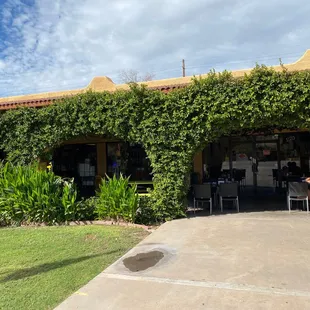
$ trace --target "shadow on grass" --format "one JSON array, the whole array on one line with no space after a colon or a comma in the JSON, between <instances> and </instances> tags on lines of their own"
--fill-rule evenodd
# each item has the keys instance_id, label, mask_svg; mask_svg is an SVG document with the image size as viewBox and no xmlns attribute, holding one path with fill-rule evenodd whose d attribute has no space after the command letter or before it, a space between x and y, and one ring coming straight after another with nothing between
<instances>
[{"instance_id":1,"label":"shadow on grass","mask_svg":"<svg viewBox=\"0 0 310 310\"><path fill-rule=\"evenodd\" d=\"M18 280L34 276L43 273L49 272L49 271L65 267L74 264L82 262L99 256L112 254L117 252L120 250L112 250L114 251L105 252L97 254L84 256L76 258L68 259L51 263L47 263L36 266L30 268L26 268L18 270L6 276L4 279L0 280L0 283L4 283L6 282Z\"/></svg>"}]
</instances>

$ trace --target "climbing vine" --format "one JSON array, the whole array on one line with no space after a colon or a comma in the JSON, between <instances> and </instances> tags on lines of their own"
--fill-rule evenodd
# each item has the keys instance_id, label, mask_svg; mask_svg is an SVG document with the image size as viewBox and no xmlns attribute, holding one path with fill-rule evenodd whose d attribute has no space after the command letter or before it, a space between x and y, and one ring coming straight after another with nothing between
<instances>
[{"instance_id":1,"label":"climbing vine","mask_svg":"<svg viewBox=\"0 0 310 310\"><path fill-rule=\"evenodd\" d=\"M165 94L159 91L149 90L142 86L133 85L129 91L105 92L101 93L89 92L64 99L52 105L38 109L32 108L23 108L6 111L0 115L0 148L4 149L10 160L22 163L29 163L67 140L77 137L95 135L118 138L123 140L142 144L151 162L154 178L154 190L151 196L153 208L158 219L169 219L183 215L184 199L188 189L192 161L196 152L203 149L206 144L231 133L243 133L258 130L271 130L275 128L309 128L310 112L310 72L289 72L284 68L280 73L264 66L257 66L251 73L241 78L235 78L228 72L217 74L213 71L204 79L195 78L188 87Z\"/></svg>"}]
</instances>

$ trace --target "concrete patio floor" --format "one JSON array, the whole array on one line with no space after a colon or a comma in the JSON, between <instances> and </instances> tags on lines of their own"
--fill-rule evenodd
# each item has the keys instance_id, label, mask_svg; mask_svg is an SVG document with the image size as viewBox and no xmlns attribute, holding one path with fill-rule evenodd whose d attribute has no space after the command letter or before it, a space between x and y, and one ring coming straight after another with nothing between
<instances>
[{"instance_id":1,"label":"concrete patio floor","mask_svg":"<svg viewBox=\"0 0 310 310\"><path fill-rule=\"evenodd\" d=\"M137 246L57 307L58 310L75 309L181 309L310 309L310 216L303 212L278 212L260 212L219 215L178 220L166 223L149 236Z\"/></svg>"}]
</instances>

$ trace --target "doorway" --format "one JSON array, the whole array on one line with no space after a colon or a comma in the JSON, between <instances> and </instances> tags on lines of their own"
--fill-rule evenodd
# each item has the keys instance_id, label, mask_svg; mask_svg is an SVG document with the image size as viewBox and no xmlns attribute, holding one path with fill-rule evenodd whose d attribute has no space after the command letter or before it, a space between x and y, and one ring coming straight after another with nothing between
<instances>
[{"instance_id":1,"label":"doorway","mask_svg":"<svg viewBox=\"0 0 310 310\"><path fill-rule=\"evenodd\" d=\"M268 140L262 141L259 140L255 142L254 159L256 162L257 167L253 169L253 177L255 186L257 190L261 189L263 190L274 189L275 185L277 185L275 182L281 168L279 157L279 144L277 138L276 141L272 140ZM281 182L279 185L281 186Z\"/></svg>"}]
</instances>

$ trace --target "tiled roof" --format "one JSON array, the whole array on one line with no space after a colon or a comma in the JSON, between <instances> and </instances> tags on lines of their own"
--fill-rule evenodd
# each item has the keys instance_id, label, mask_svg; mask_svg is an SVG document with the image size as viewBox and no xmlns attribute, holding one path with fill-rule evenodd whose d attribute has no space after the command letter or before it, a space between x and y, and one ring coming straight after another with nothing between
<instances>
[{"instance_id":1,"label":"tiled roof","mask_svg":"<svg viewBox=\"0 0 310 310\"><path fill-rule=\"evenodd\" d=\"M44 97L37 99L33 99L23 100L23 99L12 101L4 101L0 102L0 110L7 110L16 108L21 107L41 107L49 105L58 100L60 100L64 98L65 97L69 97L73 95L69 95L65 95L52 97ZM178 89L186 87L189 83L185 83L187 84L180 84L166 85L153 87L149 87L149 89L155 90L159 90L163 92L167 93L176 89Z\"/></svg>"},{"instance_id":2,"label":"tiled roof","mask_svg":"<svg viewBox=\"0 0 310 310\"><path fill-rule=\"evenodd\" d=\"M172 91L174 90L183 88L189 85L189 83L185 83L181 84L175 84L167 85L152 87L147 87L150 89L155 90L159 90L163 92L164 92L168 93L166 92Z\"/></svg>"},{"instance_id":3,"label":"tiled roof","mask_svg":"<svg viewBox=\"0 0 310 310\"><path fill-rule=\"evenodd\" d=\"M31 107L40 107L52 104L54 102L68 96L71 96L82 93L88 90L99 91L108 91L125 90L130 88L127 84L122 84L118 85L114 84L112 80L104 76L102 77L95 77L87 87L82 89L73 90L48 93L19 96L3 98L0 98L0 110L6 110L24 106ZM186 77L175 78L151 81L142 83L147 85L149 89L159 90L166 93L178 89L183 88L190 84L192 79L191 75ZM310 50L307 50L305 54L295 63L284 65L288 71L301 71L310 69ZM247 69L234 71L231 73L235 77L241 77L250 72L253 69ZM273 68L277 71L283 70L282 66L274 66ZM206 74L200 76L205 77L208 75Z\"/></svg>"},{"instance_id":4,"label":"tiled roof","mask_svg":"<svg viewBox=\"0 0 310 310\"><path fill-rule=\"evenodd\" d=\"M12 109L20 107L25 107L23 106L30 107L39 107L48 105L60 99L65 98L62 96L58 96L60 97L54 97L37 99L10 101L5 102L5 101L0 103L0 110L5 110Z\"/></svg>"}]
</instances>

